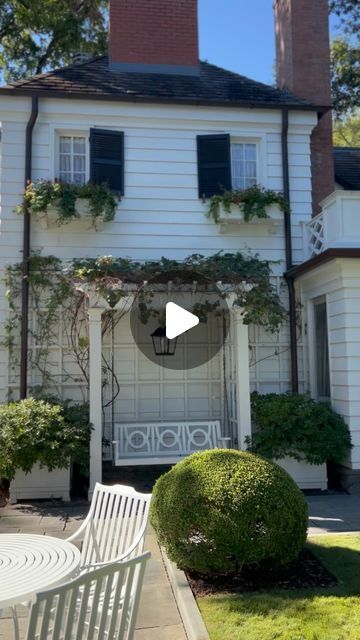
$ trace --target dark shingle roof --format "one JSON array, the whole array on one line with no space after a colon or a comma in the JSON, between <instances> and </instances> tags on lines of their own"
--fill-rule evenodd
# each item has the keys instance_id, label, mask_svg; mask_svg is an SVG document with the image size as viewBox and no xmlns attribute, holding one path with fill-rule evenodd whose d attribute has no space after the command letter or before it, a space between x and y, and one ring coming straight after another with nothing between
<instances>
[{"instance_id":1,"label":"dark shingle roof","mask_svg":"<svg viewBox=\"0 0 360 640\"><path fill-rule=\"evenodd\" d=\"M98 99L155 102L175 102L192 104L261 106L271 108L286 106L297 109L315 109L314 105L287 92L223 69L206 62L200 62L200 76L170 75L146 73L116 72L109 69L107 56L103 56L86 62L11 83L0 89L0 93L23 95L36 94L45 96L56 95L60 97L76 97Z\"/></svg>"},{"instance_id":2,"label":"dark shingle roof","mask_svg":"<svg viewBox=\"0 0 360 640\"><path fill-rule=\"evenodd\" d=\"M346 190L356 190L360 191L360 148L342 147L335 147L334 150L335 176L336 181Z\"/></svg>"}]
</instances>

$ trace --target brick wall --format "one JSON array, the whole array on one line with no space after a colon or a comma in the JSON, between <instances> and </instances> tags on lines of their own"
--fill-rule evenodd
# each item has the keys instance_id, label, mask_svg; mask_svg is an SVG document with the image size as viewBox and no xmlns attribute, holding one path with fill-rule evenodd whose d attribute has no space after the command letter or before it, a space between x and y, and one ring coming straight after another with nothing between
<instances>
[{"instance_id":1,"label":"brick wall","mask_svg":"<svg viewBox=\"0 0 360 640\"><path fill-rule=\"evenodd\" d=\"M198 31L197 0L110 0L110 59L112 63L158 64L171 65L192 66L198 64Z\"/></svg>"},{"instance_id":2,"label":"brick wall","mask_svg":"<svg viewBox=\"0 0 360 640\"><path fill-rule=\"evenodd\" d=\"M328 0L274 0L275 14L276 43L277 57L277 83L280 88L286 88L295 94L312 102L319 107L326 107L331 105L329 30L328 21ZM314 215L320 211L319 202L334 190L334 176L331 114L328 113L321 118L312 135L312 189L313 211Z\"/></svg>"}]
</instances>

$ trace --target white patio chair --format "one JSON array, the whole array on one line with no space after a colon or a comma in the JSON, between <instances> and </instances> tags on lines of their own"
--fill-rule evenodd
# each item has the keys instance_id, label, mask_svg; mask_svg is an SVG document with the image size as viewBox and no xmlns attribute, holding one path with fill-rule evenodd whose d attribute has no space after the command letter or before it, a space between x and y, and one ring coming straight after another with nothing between
<instances>
[{"instance_id":1,"label":"white patio chair","mask_svg":"<svg viewBox=\"0 0 360 640\"><path fill-rule=\"evenodd\" d=\"M136 620L146 563L151 554L148 552L124 562L112 563L93 571L88 571L72 581L47 591L37 594L31 609L27 631L26 640L132 640L134 633Z\"/></svg>"},{"instance_id":2,"label":"white patio chair","mask_svg":"<svg viewBox=\"0 0 360 640\"><path fill-rule=\"evenodd\" d=\"M81 553L80 573L108 563L123 560L133 557L143 551L144 541L150 506L151 494L138 493L134 488L123 485L106 486L96 483L91 505L87 516L77 532L67 539L70 543L79 538L83 538Z\"/></svg>"}]
</instances>

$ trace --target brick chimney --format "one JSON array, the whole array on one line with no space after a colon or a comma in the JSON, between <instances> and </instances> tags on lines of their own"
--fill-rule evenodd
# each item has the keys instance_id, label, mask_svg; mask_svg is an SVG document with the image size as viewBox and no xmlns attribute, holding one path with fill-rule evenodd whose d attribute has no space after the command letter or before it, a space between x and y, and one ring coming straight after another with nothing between
<instances>
[{"instance_id":1,"label":"brick chimney","mask_svg":"<svg viewBox=\"0 0 360 640\"><path fill-rule=\"evenodd\" d=\"M274 0L276 37L276 53L277 85L281 88L285 88L300 97L308 100L318 107L327 107L331 105L330 58L328 0ZM311 144L313 216L320 211L319 202L334 190L334 174L331 111L322 115L312 135Z\"/></svg>"},{"instance_id":2,"label":"brick chimney","mask_svg":"<svg viewBox=\"0 0 360 640\"><path fill-rule=\"evenodd\" d=\"M197 0L110 0L110 35L109 58L110 66L113 70L139 72L166 73L186 75L197 75L199 71L198 26Z\"/></svg>"}]
</instances>

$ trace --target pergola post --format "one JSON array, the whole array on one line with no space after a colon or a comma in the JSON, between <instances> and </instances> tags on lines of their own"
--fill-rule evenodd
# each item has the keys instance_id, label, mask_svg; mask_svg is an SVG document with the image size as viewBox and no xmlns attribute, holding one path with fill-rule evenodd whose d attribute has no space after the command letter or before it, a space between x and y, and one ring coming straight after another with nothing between
<instances>
[{"instance_id":1,"label":"pergola post","mask_svg":"<svg viewBox=\"0 0 360 640\"><path fill-rule=\"evenodd\" d=\"M250 392L249 357L249 349L248 326L244 324L242 315L240 309L234 309L233 313L235 333L236 380L237 417L238 431L238 445L239 449L245 449L245 436L251 436L251 415Z\"/></svg>"},{"instance_id":2,"label":"pergola post","mask_svg":"<svg viewBox=\"0 0 360 640\"><path fill-rule=\"evenodd\" d=\"M90 449L90 480L88 497L91 501L96 482L101 482L102 478L102 313L105 309L89 307L88 311L89 321L89 393L90 421L93 426L91 434Z\"/></svg>"}]
</instances>

